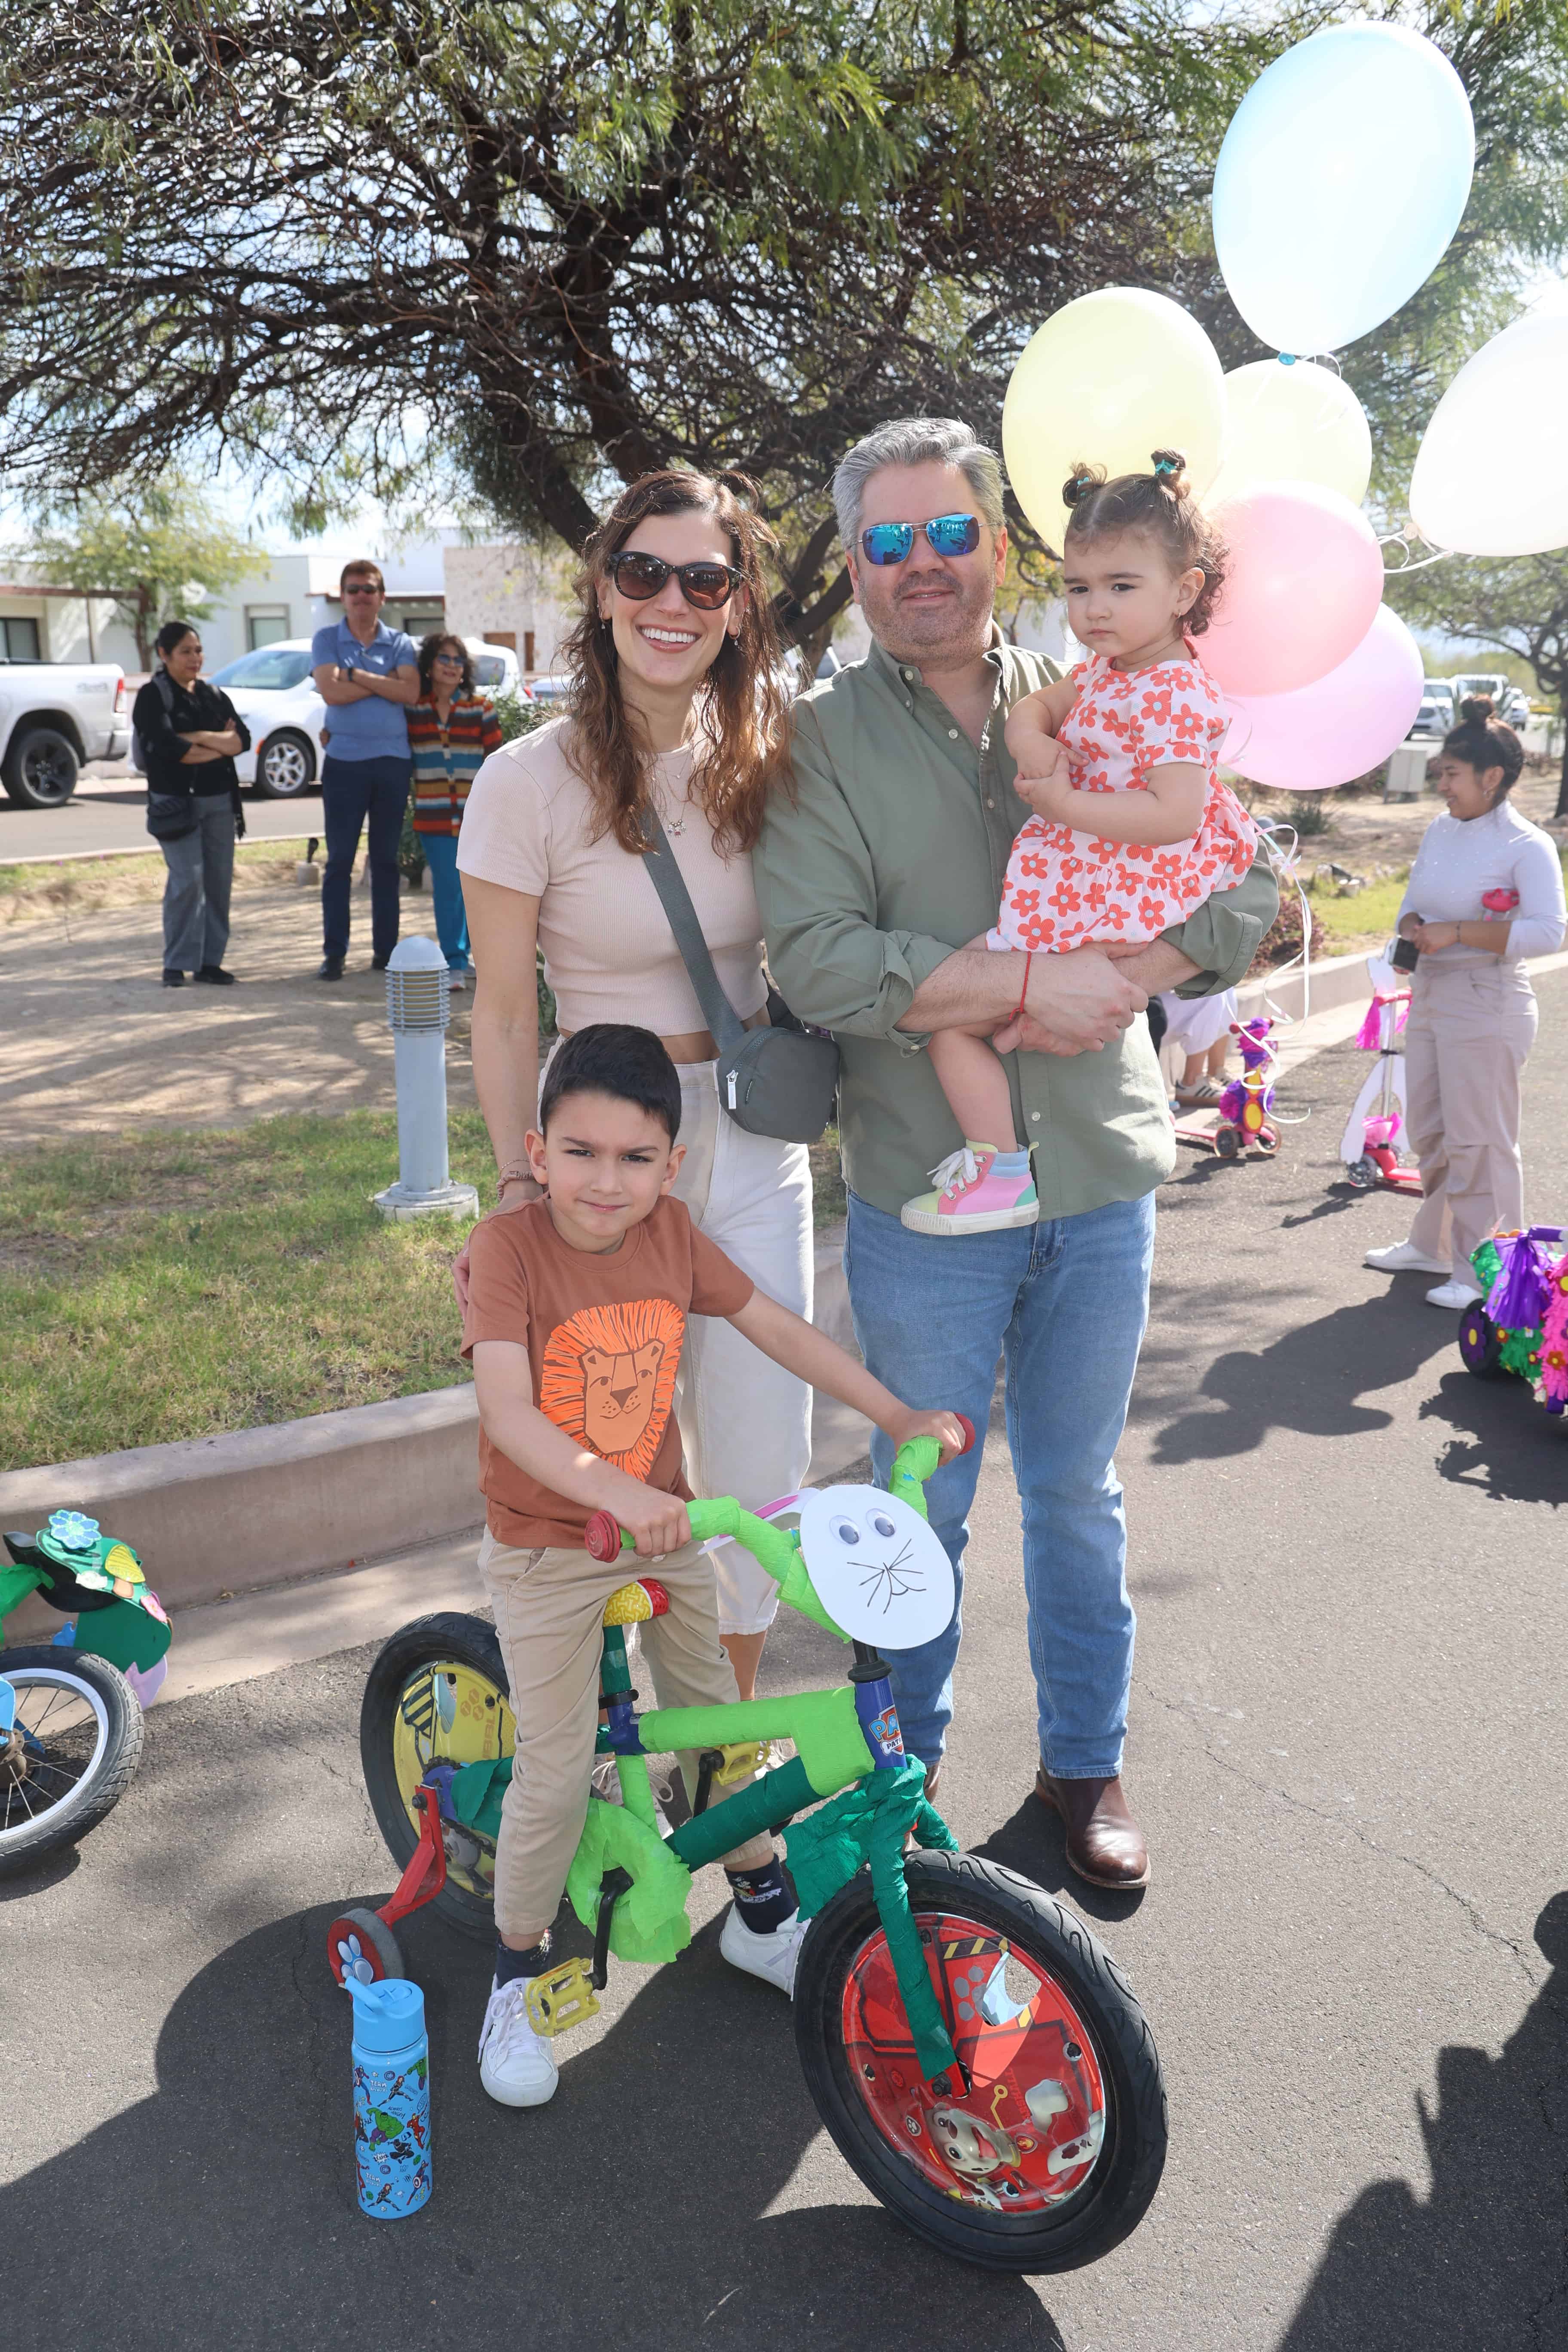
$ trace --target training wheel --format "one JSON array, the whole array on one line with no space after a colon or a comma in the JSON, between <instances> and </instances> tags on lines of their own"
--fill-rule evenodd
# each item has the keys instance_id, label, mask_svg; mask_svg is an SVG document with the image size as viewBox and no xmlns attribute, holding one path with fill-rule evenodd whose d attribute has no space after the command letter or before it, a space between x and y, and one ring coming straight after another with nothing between
<instances>
[{"instance_id":1,"label":"training wheel","mask_svg":"<svg viewBox=\"0 0 1568 2352\"><path fill-rule=\"evenodd\" d=\"M406 1973L396 1937L374 1911L356 1906L331 1920L327 1932L328 1958L335 1981L342 1987L351 1975L363 1983L404 1978Z\"/></svg>"}]
</instances>

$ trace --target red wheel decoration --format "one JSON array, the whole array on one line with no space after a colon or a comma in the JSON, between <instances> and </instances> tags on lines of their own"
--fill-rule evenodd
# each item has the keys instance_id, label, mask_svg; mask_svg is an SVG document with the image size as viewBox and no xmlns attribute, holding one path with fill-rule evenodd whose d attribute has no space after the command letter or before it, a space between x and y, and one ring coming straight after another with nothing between
<instances>
[{"instance_id":1,"label":"red wheel decoration","mask_svg":"<svg viewBox=\"0 0 1568 2352\"><path fill-rule=\"evenodd\" d=\"M884 1935L879 1927L857 1954L845 1980L841 2031L853 2080L882 2138L934 2186L959 2201L1002 2212L1039 2212L1064 2203L1087 2184L1102 2144L1107 2095L1089 2034L1066 1990L1037 1962L1016 1951L999 1932L954 1913L916 1913L936 1994L969 2086L957 2080L939 2096L922 2081Z\"/></svg>"}]
</instances>

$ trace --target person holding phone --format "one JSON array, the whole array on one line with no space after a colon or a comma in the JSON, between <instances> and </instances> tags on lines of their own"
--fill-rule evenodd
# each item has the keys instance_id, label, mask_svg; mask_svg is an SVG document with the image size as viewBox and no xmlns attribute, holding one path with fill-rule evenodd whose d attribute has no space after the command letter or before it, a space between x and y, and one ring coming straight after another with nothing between
<instances>
[{"instance_id":1,"label":"person holding phone","mask_svg":"<svg viewBox=\"0 0 1568 2352\"><path fill-rule=\"evenodd\" d=\"M1521 1075L1535 1035L1539 1010L1523 961L1561 948L1566 929L1562 869L1554 843L1510 807L1508 796L1522 768L1523 750L1516 732L1495 718L1492 699L1480 695L1462 702L1460 723L1444 738L1437 782L1448 811L1427 828L1412 867L1398 920L1399 938L1414 953L1411 1014L1405 1040L1406 1126L1425 1193L1406 1241L1366 1253L1365 1264L1382 1272L1418 1271L1442 1277L1425 1296L1434 1307L1460 1311L1479 1297L1470 1255L1495 1229L1520 1230L1524 1224L1522 1163L1519 1145Z\"/></svg>"}]
</instances>

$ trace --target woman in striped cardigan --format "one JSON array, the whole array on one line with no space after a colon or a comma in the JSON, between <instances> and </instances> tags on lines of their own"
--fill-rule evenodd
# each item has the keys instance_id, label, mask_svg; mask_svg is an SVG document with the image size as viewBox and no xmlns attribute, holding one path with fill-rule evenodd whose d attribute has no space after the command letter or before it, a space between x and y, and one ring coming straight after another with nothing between
<instances>
[{"instance_id":1,"label":"woman in striped cardigan","mask_svg":"<svg viewBox=\"0 0 1568 2352\"><path fill-rule=\"evenodd\" d=\"M460 638L437 632L423 639L418 655L420 698L406 712L413 767L413 824L430 873L437 935L455 991L468 987L469 950L462 890L457 866L458 838L468 792L483 760L500 746L502 736L492 704L476 690L470 657Z\"/></svg>"}]
</instances>

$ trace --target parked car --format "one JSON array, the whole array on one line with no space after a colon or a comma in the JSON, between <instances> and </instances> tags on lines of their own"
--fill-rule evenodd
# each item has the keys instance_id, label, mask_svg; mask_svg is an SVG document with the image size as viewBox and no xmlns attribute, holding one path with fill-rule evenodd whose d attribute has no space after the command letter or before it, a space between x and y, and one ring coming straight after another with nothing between
<instances>
[{"instance_id":1,"label":"parked car","mask_svg":"<svg viewBox=\"0 0 1568 2352\"><path fill-rule=\"evenodd\" d=\"M319 737L329 714L314 687L310 661L311 639L286 639L248 653L214 673L213 682L224 689L252 734L252 749L235 761L241 784L253 783L258 793L270 798L293 798L309 791L317 783L322 751ZM479 689L491 698L513 692L526 698L516 655L511 649L465 637Z\"/></svg>"},{"instance_id":2,"label":"parked car","mask_svg":"<svg viewBox=\"0 0 1568 2352\"><path fill-rule=\"evenodd\" d=\"M1452 679L1425 678L1423 688L1423 698L1439 704L1447 715L1447 725L1452 727L1457 718L1457 701Z\"/></svg>"},{"instance_id":3,"label":"parked car","mask_svg":"<svg viewBox=\"0 0 1568 2352\"><path fill-rule=\"evenodd\" d=\"M571 693L571 679L563 675L535 677L529 691L530 698L543 705L550 706L563 704Z\"/></svg>"},{"instance_id":4,"label":"parked car","mask_svg":"<svg viewBox=\"0 0 1568 2352\"><path fill-rule=\"evenodd\" d=\"M0 777L11 800L32 809L62 807L74 794L81 766L88 761L122 759L131 748L131 714L123 669L115 663L78 665L0 661Z\"/></svg>"},{"instance_id":5,"label":"parked car","mask_svg":"<svg viewBox=\"0 0 1568 2352\"><path fill-rule=\"evenodd\" d=\"M1452 708L1447 698L1437 698L1426 694L1405 740L1410 741L1440 740L1450 730L1453 724Z\"/></svg>"}]
</instances>

